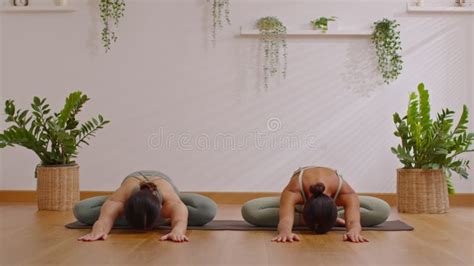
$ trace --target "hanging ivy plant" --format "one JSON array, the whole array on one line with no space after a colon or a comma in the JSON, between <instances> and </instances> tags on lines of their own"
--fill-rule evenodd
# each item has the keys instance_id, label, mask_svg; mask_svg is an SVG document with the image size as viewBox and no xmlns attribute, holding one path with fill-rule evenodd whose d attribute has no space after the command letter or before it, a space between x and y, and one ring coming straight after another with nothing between
<instances>
[{"instance_id":1,"label":"hanging ivy plant","mask_svg":"<svg viewBox=\"0 0 474 266\"><path fill-rule=\"evenodd\" d=\"M400 54L401 50L400 32L398 30L399 25L396 20L391 20L384 18L384 19L374 22L374 28L371 39L375 47L377 58L378 56L378 68L382 75L384 80L388 84L397 79L401 72L403 62Z\"/></svg>"},{"instance_id":2,"label":"hanging ivy plant","mask_svg":"<svg viewBox=\"0 0 474 266\"><path fill-rule=\"evenodd\" d=\"M110 49L112 41L116 42L118 38L115 32L112 28L113 27L117 28L119 23L120 18L124 17L125 5L125 0L100 0L99 6L100 14L101 19L103 24L103 29L101 34L104 48L107 53Z\"/></svg>"},{"instance_id":3,"label":"hanging ivy plant","mask_svg":"<svg viewBox=\"0 0 474 266\"><path fill-rule=\"evenodd\" d=\"M207 0L208 3L212 3L212 15L213 19L212 24L212 40L215 41L216 39L217 34L217 30L222 28L223 26L223 21L225 20L228 25L231 25L230 16L230 1L228 0Z\"/></svg>"},{"instance_id":4,"label":"hanging ivy plant","mask_svg":"<svg viewBox=\"0 0 474 266\"><path fill-rule=\"evenodd\" d=\"M261 34L263 43L264 55L264 63L263 67L264 75L264 85L266 89L268 87L269 78L281 73L285 79L286 78L287 66L287 45L285 37L287 29L279 19L275 17L263 17L257 21L257 27ZM283 70L281 68L283 63Z\"/></svg>"}]
</instances>

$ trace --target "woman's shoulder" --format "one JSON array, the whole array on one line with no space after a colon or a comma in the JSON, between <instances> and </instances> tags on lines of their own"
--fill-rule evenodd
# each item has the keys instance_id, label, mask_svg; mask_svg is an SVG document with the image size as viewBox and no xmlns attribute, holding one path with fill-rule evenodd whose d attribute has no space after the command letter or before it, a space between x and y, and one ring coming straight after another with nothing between
<instances>
[{"instance_id":1,"label":"woman's shoulder","mask_svg":"<svg viewBox=\"0 0 474 266\"><path fill-rule=\"evenodd\" d=\"M138 189L139 185L139 181L137 179L131 178L127 178L121 183L119 188L111 195L110 199L116 201L125 202L130 196L134 190Z\"/></svg>"}]
</instances>

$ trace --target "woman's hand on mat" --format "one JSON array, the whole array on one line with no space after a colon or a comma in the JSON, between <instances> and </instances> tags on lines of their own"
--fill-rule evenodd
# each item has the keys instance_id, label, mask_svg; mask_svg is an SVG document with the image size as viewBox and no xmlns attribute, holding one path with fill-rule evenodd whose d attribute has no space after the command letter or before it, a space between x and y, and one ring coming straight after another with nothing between
<instances>
[{"instance_id":1,"label":"woman's hand on mat","mask_svg":"<svg viewBox=\"0 0 474 266\"><path fill-rule=\"evenodd\" d=\"M343 240L345 241L349 241L355 243L360 243L369 242L366 238L361 235L359 230L351 230L349 231L343 235Z\"/></svg>"},{"instance_id":2,"label":"woman's hand on mat","mask_svg":"<svg viewBox=\"0 0 474 266\"><path fill-rule=\"evenodd\" d=\"M171 232L165 235L160 238L161 241L167 241L165 240L176 242L188 242L189 240L189 239L184 233L171 231Z\"/></svg>"},{"instance_id":3,"label":"woman's hand on mat","mask_svg":"<svg viewBox=\"0 0 474 266\"><path fill-rule=\"evenodd\" d=\"M300 241L300 240L299 236L293 233L289 232L290 233L280 233L270 241L275 242L281 243L288 242Z\"/></svg>"},{"instance_id":4,"label":"woman's hand on mat","mask_svg":"<svg viewBox=\"0 0 474 266\"><path fill-rule=\"evenodd\" d=\"M78 239L78 240L83 241L91 241L102 240L106 240L108 236L108 234L103 232L94 232L94 231L90 233L83 236L79 238Z\"/></svg>"},{"instance_id":5,"label":"woman's hand on mat","mask_svg":"<svg viewBox=\"0 0 474 266\"><path fill-rule=\"evenodd\" d=\"M94 223L92 230L93 231L79 238L78 239L78 240L83 241L88 241L105 240L107 239L109 230L106 229L106 226L104 226L104 223L99 220Z\"/></svg>"}]
</instances>

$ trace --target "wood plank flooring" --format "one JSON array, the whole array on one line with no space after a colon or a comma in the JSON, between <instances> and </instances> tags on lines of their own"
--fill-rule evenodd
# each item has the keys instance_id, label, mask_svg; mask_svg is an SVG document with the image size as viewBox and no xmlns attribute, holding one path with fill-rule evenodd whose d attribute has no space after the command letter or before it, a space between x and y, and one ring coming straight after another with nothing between
<instances>
[{"instance_id":1,"label":"wood plank flooring","mask_svg":"<svg viewBox=\"0 0 474 266\"><path fill-rule=\"evenodd\" d=\"M390 219L401 219L416 228L413 232L365 232L364 234L371 242L364 244L355 244L342 241L342 232L331 232L325 235L302 234L302 242L290 244L278 244L270 242L273 232L192 231L188 231L191 242L183 244L158 241L163 232L145 232L113 231L108 240L89 243L80 242L75 239L89 230L72 230L64 228L64 224L74 220L72 212L37 212L35 204L25 203L0 203L0 265L8 265L19 264L23 265L46 264L81 265L214 265L446 265L474 265L474 207L453 207L447 215L416 215L398 214L394 208ZM240 205L221 205L217 219L240 219Z\"/></svg>"}]
</instances>

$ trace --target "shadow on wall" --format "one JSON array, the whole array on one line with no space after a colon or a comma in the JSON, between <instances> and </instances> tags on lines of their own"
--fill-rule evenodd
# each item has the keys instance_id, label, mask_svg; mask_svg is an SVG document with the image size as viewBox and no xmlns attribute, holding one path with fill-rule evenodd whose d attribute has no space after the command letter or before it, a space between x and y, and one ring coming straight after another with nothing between
<instances>
[{"instance_id":1,"label":"shadow on wall","mask_svg":"<svg viewBox=\"0 0 474 266\"><path fill-rule=\"evenodd\" d=\"M87 41L86 42L86 46L90 49L88 49L91 55L94 56L98 55L99 51L100 46L99 48L100 33L98 29L98 24L102 25L101 21L99 21L99 17L100 17L99 13L98 2L97 0L88 0L88 2L87 2L90 14L90 21Z\"/></svg>"},{"instance_id":2,"label":"shadow on wall","mask_svg":"<svg viewBox=\"0 0 474 266\"><path fill-rule=\"evenodd\" d=\"M341 77L349 90L361 96L368 97L377 90L381 89L384 83L380 74L377 68L377 60L372 43L362 42L351 42L347 48L346 57L347 59L344 65L344 72L341 73Z\"/></svg>"},{"instance_id":3,"label":"shadow on wall","mask_svg":"<svg viewBox=\"0 0 474 266\"><path fill-rule=\"evenodd\" d=\"M210 35L209 28L212 22L210 14L212 8L208 1L203 1L197 0L196 4L199 6L202 11L202 24L201 29L204 34L202 34L203 38L204 46L206 53L209 49L209 43L212 42L214 46L215 44L212 40L211 33Z\"/></svg>"},{"instance_id":4,"label":"shadow on wall","mask_svg":"<svg viewBox=\"0 0 474 266\"><path fill-rule=\"evenodd\" d=\"M281 73L269 74L268 84L268 88L265 88L264 83L264 63L265 59L264 44L263 40L260 38L245 37L239 36L239 50L236 54L236 60L239 66L238 81L242 85L235 87L236 89L234 94L239 101L246 96L252 96L280 88L283 86L288 77L284 78ZM278 68L283 68L283 57ZM290 58L291 52L288 52L288 58Z\"/></svg>"},{"instance_id":5,"label":"shadow on wall","mask_svg":"<svg viewBox=\"0 0 474 266\"><path fill-rule=\"evenodd\" d=\"M239 102L247 96L252 97L261 92L263 85L261 81L263 78L261 69L262 65L261 53L262 45L260 40L254 40L247 38L241 38L238 39L239 43L239 50L237 54L236 62L238 62L238 80L239 86L234 86L234 91L235 99Z\"/></svg>"}]
</instances>

